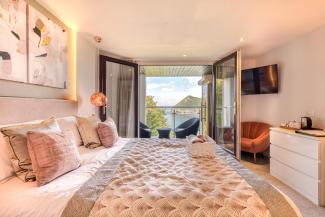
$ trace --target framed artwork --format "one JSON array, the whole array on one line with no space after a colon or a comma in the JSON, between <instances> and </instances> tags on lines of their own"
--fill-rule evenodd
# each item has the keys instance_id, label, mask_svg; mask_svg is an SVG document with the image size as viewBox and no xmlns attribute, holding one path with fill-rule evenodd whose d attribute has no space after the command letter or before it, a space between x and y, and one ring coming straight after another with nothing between
<instances>
[{"instance_id":1,"label":"framed artwork","mask_svg":"<svg viewBox=\"0 0 325 217\"><path fill-rule=\"evenodd\" d=\"M69 31L35 9L29 5L28 12L28 46L29 70L28 82L34 84L59 88L66 88L68 68L68 47Z\"/></svg>"},{"instance_id":2,"label":"framed artwork","mask_svg":"<svg viewBox=\"0 0 325 217\"><path fill-rule=\"evenodd\" d=\"M27 61L27 46L26 17L26 2L22 0L0 0L0 79L2 79L20 82L28 82Z\"/></svg>"}]
</instances>

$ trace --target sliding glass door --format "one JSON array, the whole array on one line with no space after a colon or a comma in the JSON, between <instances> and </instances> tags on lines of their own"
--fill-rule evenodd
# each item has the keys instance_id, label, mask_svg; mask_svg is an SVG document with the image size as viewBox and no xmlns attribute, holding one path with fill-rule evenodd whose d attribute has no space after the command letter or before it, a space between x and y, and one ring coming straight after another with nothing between
<instances>
[{"instance_id":1,"label":"sliding glass door","mask_svg":"<svg viewBox=\"0 0 325 217\"><path fill-rule=\"evenodd\" d=\"M108 101L108 106L100 108L100 116L102 120L105 120L109 117L113 119L117 126L119 135L123 137L137 137L138 131L138 68L138 64L101 55L100 58L100 91L107 95Z\"/></svg>"},{"instance_id":2,"label":"sliding glass door","mask_svg":"<svg viewBox=\"0 0 325 217\"><path fill-rule=\"evenodd\" d=\"M218 61L213 65L214 73L214 123L213 132L215 141L223 147L227 151L233 154L239 159L240 157L240 87L240 71L241 73L240 64L240 52L236 52Z\"/></svg>"}]
</instances>

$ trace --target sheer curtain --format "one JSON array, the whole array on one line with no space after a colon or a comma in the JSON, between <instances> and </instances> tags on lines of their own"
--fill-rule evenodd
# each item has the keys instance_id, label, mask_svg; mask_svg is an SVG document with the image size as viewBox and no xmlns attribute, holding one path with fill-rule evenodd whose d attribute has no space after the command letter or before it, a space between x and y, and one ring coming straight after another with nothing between
<instances>
[{"instance_id":1,"label":"sheer curtain","mask_svg":"<svg viewBox=\"0 0 325 217\"><path fill-rule=\"evenodd\" d=\"M134 82L133 77L133 70L132 68L128 66L120 65L119 79L118 81L119 83L118 88L119 86L118 93L118 120L119 118L118 124L119 122L118 127L120 134L120 135L128 137L134 137L134 97L133 86Z\"/></svg>"},{"instance_id":2,"label":"sheer curtain","mask_svg":"<svg viewBox=\"0 0 325 217\"><path fill-rule=\"evenodd\" d=\"M109 101L108 116L112 117L116 124L118 129L119 135L123 137L134 137L134 131L135 133L134 124L135 119L134 102L134 70L132 67L115 63L108 62L106 67L107 71L107 94Z\"/></svg>"}]
</instances>

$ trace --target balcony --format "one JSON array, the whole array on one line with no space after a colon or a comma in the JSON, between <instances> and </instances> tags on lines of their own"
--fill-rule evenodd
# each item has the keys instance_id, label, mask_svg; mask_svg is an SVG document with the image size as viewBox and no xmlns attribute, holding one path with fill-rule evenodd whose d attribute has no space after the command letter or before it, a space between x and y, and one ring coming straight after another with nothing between
<instances>
[{"instance_id":1,"label":"balcony","mask_svg":"<svg viewBox=\"0 0 325 217\"><path fill-rule=\"evenodd\" d=\"M171 137L175 137L174 129L179 125L184 122L190 119L195 117L200 119L200 123L199 132L200 133L204 132L204 124L206 117L205 112L206 114L206 108L203 106L199 107L195 106L191 107L175 106L145 106L145 124L151 128L153 138L158 136L157 128L172 128Z\"/></svg>"}]
</instances>

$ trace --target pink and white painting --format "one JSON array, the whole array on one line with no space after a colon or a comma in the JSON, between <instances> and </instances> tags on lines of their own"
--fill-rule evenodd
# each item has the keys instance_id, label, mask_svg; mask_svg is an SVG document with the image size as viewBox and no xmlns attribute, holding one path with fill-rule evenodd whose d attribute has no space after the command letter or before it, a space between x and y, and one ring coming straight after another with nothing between
<instances>
[{"instance_id":1,"label":"pink and white painting","mask_svg":"<svg viewBox=\"0 0 325 217\"><path fill-rule=\"evenodd\" d=\"M23 0L0 0L0 79L2 79L20 82L27 82L27 58L26 25L26 2Z\"/></svg>"},{"instance_id":2,"label":"pink and white painting","mask_svg":"<svg viewBox=\"0 0 325 217\"><path fill-rule=\"evenodd\" d=\"M39 12L31 6L29 6L29 25L28 29L29 37L28 44L29 42L29 83L53 87L60 88L66 88L67 75L68 71L68 31L66 29Z\"/></svg>"}]
</instances>

